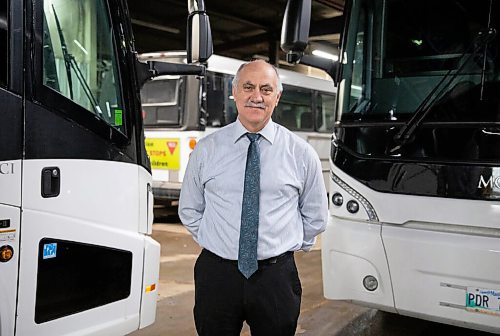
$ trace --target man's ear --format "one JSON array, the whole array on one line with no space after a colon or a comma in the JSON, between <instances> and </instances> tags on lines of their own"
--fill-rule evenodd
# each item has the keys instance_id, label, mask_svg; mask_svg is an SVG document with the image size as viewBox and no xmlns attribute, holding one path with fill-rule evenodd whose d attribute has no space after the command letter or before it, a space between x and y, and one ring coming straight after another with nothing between
<instances>
[{"instance_id":1,"label":"man's ear","mask_svg":"<svg viewBox=\"0 0 500 336\"><path fill-rule=\"evenodd\" d=\"M276 105L277 106L281 97L282 93L283 92L279 92L277 96L277 100Z\"/></svg>"}]
</instances>

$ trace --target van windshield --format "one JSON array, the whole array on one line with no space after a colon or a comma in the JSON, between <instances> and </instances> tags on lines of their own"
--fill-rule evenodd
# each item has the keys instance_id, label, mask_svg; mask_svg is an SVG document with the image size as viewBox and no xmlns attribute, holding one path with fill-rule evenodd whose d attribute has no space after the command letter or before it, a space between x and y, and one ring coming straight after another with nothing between
<instances>
[{"instance_id":1,"label":"van windshield","mask_svg":"<svg viewBox=\"0 0 500 336\"><path fill-rule=\"evenodd\" d=\"M179 76L167 76L147 82L143 87L141 91L141 98L143 111L144 125L148 126L163 125L173 126L180 125L181 120L180 95L181 86L183 79Z\"/></svg>"}]
</instances>

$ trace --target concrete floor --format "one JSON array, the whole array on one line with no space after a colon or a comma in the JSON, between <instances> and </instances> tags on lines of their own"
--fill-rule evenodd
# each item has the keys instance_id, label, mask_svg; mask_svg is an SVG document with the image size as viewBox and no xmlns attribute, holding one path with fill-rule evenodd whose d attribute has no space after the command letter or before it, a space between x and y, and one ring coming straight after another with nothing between
<instances>
[{"instance_id":1,"label":"concrete floor","mask_svg":"<svg viewBox=\"0 0 500 336\"><path fill-rule=\"evenodd\" d=\"M161 260L159 294L156 322L151 326L130 335L137 336L165 336L176 335L185 336L196 335L192 313L194 302L194 292L193 269L195 261L200 251L200 247L195 242L181 224L154 224L153 238L161 243ZM313 250L307 253L299 252L295 255L303 289L301 313L296 334L306 336L336 335L352 321L363 316L372 310L344 302L327 301L323 298L322 287L321 265L319 243ZM249 336L248 327L244 327L241 335Z\"/></svg>"},{"instance_id":2,"label":"concrete floor","mask_svg":"<svg viewBox=\"0 0 500 336\"><path fill-rule=\"evenodd\" d=\"M301 312L296 335L305 336L420 336L437 335L474 336L488 336L492 334L386 313L340 301L331 301L324 299L322 291L322 284L320 250L320 240L310 253L298 252L295 256L303 288ZM194 292L193 269L195 261L200 251L200 247L195 242L181 224L155 224L153 230L153 238L161 243L161 261L159 291L159 299L157 309L156 322L152 325L129 335L135 336L196 336L192 311L194 303ZM250 336L248 327L244 327L241 335Z\"/></svg>"}]
</instances>

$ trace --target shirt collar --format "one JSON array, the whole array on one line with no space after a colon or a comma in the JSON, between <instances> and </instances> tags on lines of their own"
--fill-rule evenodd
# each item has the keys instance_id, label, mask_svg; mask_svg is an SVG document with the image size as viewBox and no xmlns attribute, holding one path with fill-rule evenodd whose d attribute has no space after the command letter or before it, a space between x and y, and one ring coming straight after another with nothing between
<instances>
[{"instance_id":1,"label":"shirt collar","mask_svg":"<svg viewBox=\"0 0 500 336\"><path fill-rule=\"evenodd\" d=\"M264 138L272 144L273 144L275 138L276 128L276 124L270 119L268 123L266 125L262 130L258 132ZM235 144L242 136L249 132L241 123L239 119L238 117L234 123L234 127L233 140Z\"/></svg>"}]
</instances>

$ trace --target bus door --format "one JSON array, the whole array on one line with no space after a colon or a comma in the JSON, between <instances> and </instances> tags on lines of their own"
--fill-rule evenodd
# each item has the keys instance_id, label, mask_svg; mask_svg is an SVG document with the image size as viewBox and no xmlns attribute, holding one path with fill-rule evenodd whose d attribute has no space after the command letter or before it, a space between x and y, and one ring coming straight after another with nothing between
<instances>
[{"instance_id":1,"label":"bus door","mask_svg":"<svg viewBox=\"0 0 500 336\"><path fill-rule=\"evenodd\" d=\"M14 20L15 16L9 13L15 12L19 13L21 9L15 1L1 1L0 6L0 105L3 109L0 113L0 303L0 335L13 335L15 325L16 291L18 275L19 242L20 232L22 137L22 105L21 88L22 62L13 62L19 57L23 47L13 43L22 35L22 31L18 30L22 23L22 17L18 20ZM19 31L15 36L13 31Z\"/></svg>"},{"instance_id":2,"label":"bus door","mask_svg":"<svg viewBox=\"0 0 500 336\"><path fill-rule=\"evenodd\" d=\"M155 303L157 294L154 290L143 292L143 263L146 259L149 238L142 234L149 232L146 195L150 186L148 166L142 155L140 139L142 135L138 113L140 104L134 92L131 61L124 12L120 1L86 0L75 2L63 0L35 1L26 11L26 26L33 30L33 40L27 42L29 52L26 56L24 130L24 156L22 172L22 209L16 335L52 335L56 330L59 335L75 334L123 335L137 329L140 325L141 301L150 294Z\"/></svg>"}]
</instances>

